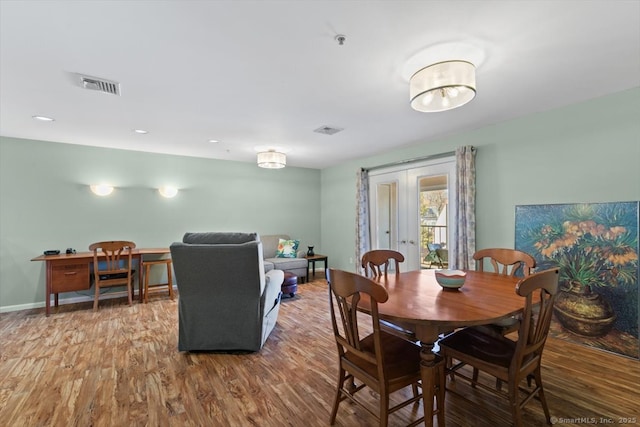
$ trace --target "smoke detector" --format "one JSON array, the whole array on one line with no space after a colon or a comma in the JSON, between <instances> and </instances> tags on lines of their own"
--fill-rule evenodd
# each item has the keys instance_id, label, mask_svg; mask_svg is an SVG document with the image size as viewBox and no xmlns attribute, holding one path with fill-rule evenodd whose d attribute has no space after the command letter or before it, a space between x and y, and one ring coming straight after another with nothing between
<instances>
[{"instance_id":1,"label":"smoke detector","mask_svg":"<svg viewBox=\"0 0 640 427\"><path fill-rule=\"evenodd\" d=\"M80 86L85 89L90 90L116 95L120 96L120 83L101 78L78 74L80 81Z\"/></svg>"},{"instance_id":2,"label":"smoke detector","mask_svg":"<svg viewBox=\"0 0 640 427\"><path fill-rule=\"evenodd\" d=\"M329 135L333 135L345 129L341 128L326 126L322 126L322 127L315 129L314 132Z\"/></svg>"}]
</instances>

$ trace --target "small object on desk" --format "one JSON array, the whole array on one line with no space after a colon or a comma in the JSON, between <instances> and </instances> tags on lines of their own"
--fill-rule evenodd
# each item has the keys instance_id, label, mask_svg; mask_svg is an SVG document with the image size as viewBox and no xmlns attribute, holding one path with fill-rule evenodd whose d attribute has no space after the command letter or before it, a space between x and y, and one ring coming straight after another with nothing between
<instances>
[{"instance_id":1,"label":"small object on desk","mask_svg":"<svg viewBox=\"0 0 640 427\"><path fill-rule=\"evenodd\" d=\"M60 250L45 250L44 253L44 255L56 255L60 254Z\"/></svg>"},{"instance_id":2,"label":"small object on desk","mask_svg":"<svg viewBox=\"0 0 640 427\"><path fill-rule=\"evenodd\" d=\"M459 270L437 270L435 273L436 281L446 290L456 290L462 287L464 284L466 276L466 272Z\"/></svg>"},{"instance_id":3,"label":"small object on desk","mask_svg":"<svg viewBox=\"0 0 640 427\"><path fill-rule=\"evenodd\" d=\"M76 250L72 248L67 248L66 250L66 254L75 254L76 252Z\"/></svg>"}]
</instances>

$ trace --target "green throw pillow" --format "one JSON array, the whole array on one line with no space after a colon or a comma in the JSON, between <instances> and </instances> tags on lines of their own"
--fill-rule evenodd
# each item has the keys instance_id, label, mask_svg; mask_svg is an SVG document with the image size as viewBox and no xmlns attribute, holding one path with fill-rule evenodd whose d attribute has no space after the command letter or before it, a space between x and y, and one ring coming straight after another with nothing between
<instances>
[{"instance_id":1,"label":"green throw pillow","mask_svg":"<svg viewBox=\"0 0 640 427\"><path fill-rule=\"evenodd\" d=\"M276 253L276 257L281 258L297 258L297 252L299 245L299 240L289 240L279 239L278 247Z\"/></svg>"}]
</instances>

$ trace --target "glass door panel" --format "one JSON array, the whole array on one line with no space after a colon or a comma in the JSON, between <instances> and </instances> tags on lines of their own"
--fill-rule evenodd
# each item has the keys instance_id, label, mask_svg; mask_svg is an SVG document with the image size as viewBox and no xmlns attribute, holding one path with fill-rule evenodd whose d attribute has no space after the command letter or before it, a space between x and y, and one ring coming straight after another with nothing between
<instances>
[{"instance_id":1,"label":"glass door panel","mask_svg":"<svg viewBox=\"0 0 640 427\"><path fill-rule=\"evenodd\" d=\"M376 207L377 211L376 232L376 248L383 249L394 249L398 246L396 245L397 237L397 182L391 182L389 183L381 183L377 185L377 202Z\"/></svg>"},{"instance_id":2,"label":"glass door panel","mask_svg":"<svg viewBox=\"0 0 640 427\"><path fill-rule=\"evenodd\" d=\"M441 268L446 267L445 257L450 249L450 224L452 224L451 211L448 207L449 200L453 200L455 162L452 158L426 165L407 169L402 169L370 174L370 220L372 249L392 249L401 252L406 258L401 271L409 271L424 268ZM440 256L436 254L436 249L440 249Z\"/></svg>"}]
</instances>

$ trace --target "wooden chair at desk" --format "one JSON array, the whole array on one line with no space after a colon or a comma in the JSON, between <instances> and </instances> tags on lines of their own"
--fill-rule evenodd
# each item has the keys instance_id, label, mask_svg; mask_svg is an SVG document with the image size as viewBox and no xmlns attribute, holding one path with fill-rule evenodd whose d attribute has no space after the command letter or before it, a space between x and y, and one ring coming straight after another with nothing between
<instances>
[{"instance_id":1,"label":"wooden chair at desk","mask_svg":"<svg viewBox=\"0 0 640 427\"><path fill-rule=\"evenodd\" d=\"M93 243L89 246L89 250L93 251L94 285L95 289L93 310L97 311L101 288L127 285L128 304L132 306L133 288L133 273L134 275L132 251L136 246L134 242L128 241L105 241Z\"/></svg>"}]
</instances>

